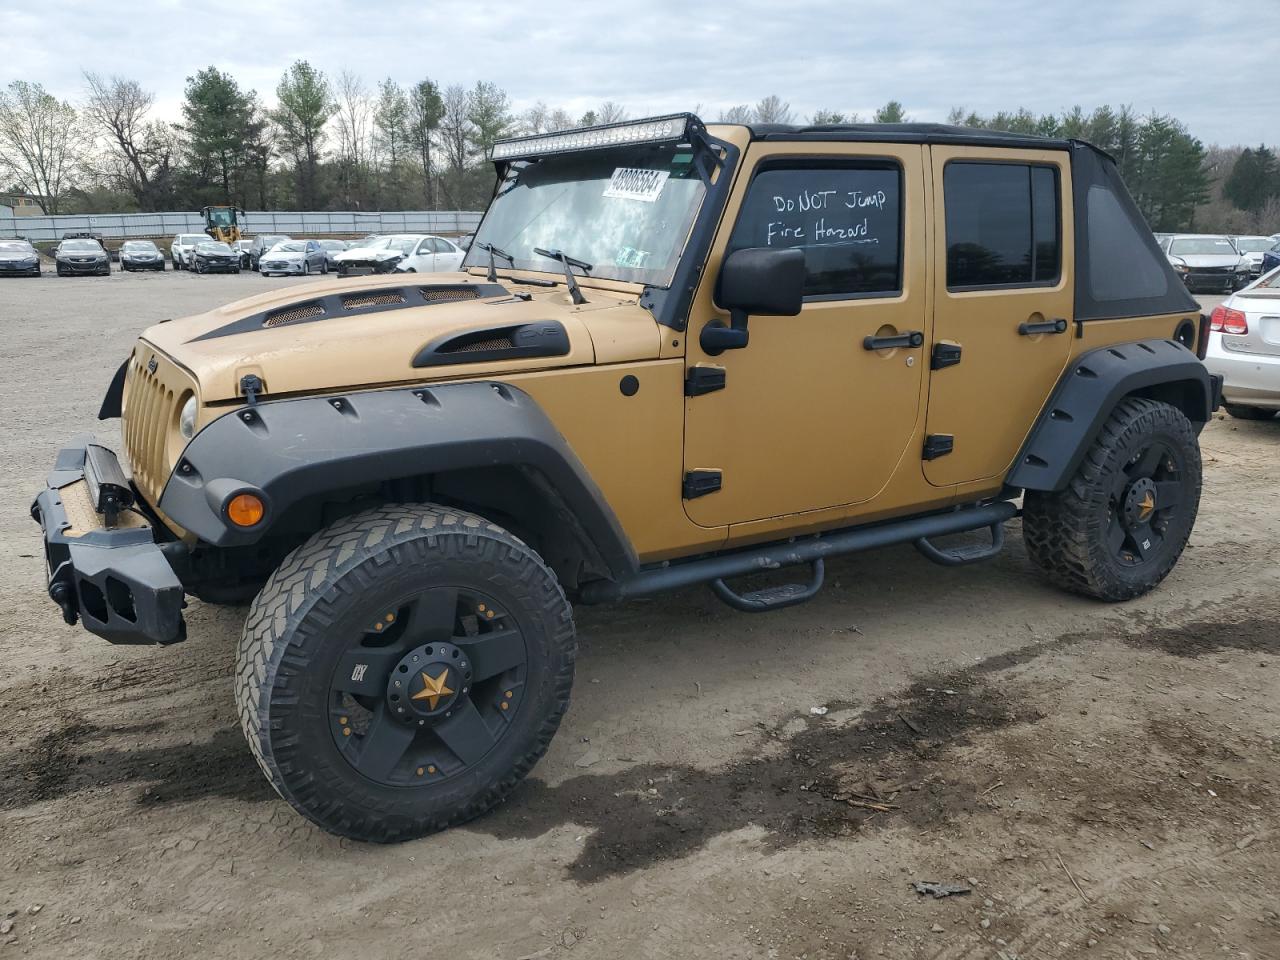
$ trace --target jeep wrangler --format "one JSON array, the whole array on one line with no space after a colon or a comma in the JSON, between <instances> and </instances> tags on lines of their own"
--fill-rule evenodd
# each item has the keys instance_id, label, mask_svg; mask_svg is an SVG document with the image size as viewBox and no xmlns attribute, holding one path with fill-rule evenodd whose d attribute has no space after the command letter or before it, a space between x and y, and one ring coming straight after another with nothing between
<instances>
[{"instance_id":1,"label":"jeep wrangler","mask_svg":"<svg viewBox=\"0 0 1280 960\"><path fill-rule=\"evenodd\" d=\"M129 474L111 450L88 440L62 450L32 513L43 526L51 596L67 619L114 643L170 643L184 638L184 597L250 605L236 656L236 705L251 751L280 796L325 829L367 841L405 840L474 817L503 799L544 753L569 702L576 648L572 604L609 602L702 582L741 612L776 611L816 595L828 557L903 542L947 566L981 561L1002 549L1005 522L1019 516L1029 557L1058 586L1109 602L1147 593L1171 571L1191 533L1202 488L1198 434L1217 405L1220 386L1201 363L1207 325L1142 220L1109 158L1085 143L930 125L707 125L686 114L500 141L492 148L496 188L460 273L383 275L290 286L144 331L107 390L99 418L120 418Z\"/></svg>"}]
</instances>

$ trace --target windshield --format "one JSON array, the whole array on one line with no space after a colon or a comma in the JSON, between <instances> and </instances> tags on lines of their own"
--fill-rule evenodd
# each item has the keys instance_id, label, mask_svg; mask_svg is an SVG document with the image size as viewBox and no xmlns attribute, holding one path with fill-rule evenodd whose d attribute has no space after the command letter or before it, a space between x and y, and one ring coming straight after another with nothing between
<instances>
[{"instance_id":1,"label":"windshield","mask_svg":"<svg viewBox=\"0 0 1280 960\"><path fill-rule=\"evenodd\" d=\"M497 190L464 263L487 266L489 255L479 244L491 244L512 255L515 268L560 273L560 263L534 253L534 248L557 249L569 256L593 265L590 276L662 286L669 284L690 229L705 194L705 186L695 170L693 148L668 144L600 150L511 163Z\"/></svg>"},{"instance_id":2,"label":"windshield","mask_svg":"<svg viewBox=\"0 0 1280 960\"><path fill-rule=\"evenodd\" d=\"M122 250L130 252L157 252L156 246L151 241L126 241L122 246Z\"/></svg>"},{"instance_id":3,"label":"windshield","mask_svg":"<svg viewBox=\"0 0 1280 960\"><path fill-rule=\"evenodd\" d=\"M100 252L102 249L99 243L93 240L88 240L80 239L78 240L65 240L61 243L60 248L65 251L72 252Z\"/></svg>"},{"instance_id":4,"label":"windshield","mask_svg":"<svg viewBox=\"0 0 1280 960\"><path fill-rule=\"evenodd\" d=\"M0 251L17 252L28 252L33 249L30 244L24 241L0 241Z\"/></svg>"},{"instance_id":5,"label":"windshield","mask_svg":"<svg viewBox=\"0 0 1280 960\"><path fill-rule=\"evenodd\" d=\"M385 243L381 244L379 248L383 248L396 251L403 253L410 253L415 248L420 238L413 236L407 237L393 237L387 238Z\"/></svg>"},{"instance_id":6,"label":"windshield","mask_svg":"<svg viewBox=\"0 0 1280 960\"><path fill-rule=\"evenodd\" d=\"M1235 244L1240 253L1259 253L1267 251L1271 247L1272 242L1269 238L1259 237L1255 238L1251 237L1243 237L1235 239Z\"/></svg>"},{"instance_id":7,"label":"windshield","mask_svg":"<svg viewBox=\"0 0 1280 960\"><path fill-rule=\"evenodd\" d=\"M277 252L304 252L306 243L297 241L290 241L277 244L273 249Z\"/></svg>"},{"instance_id":8,"label":"windshield","mask_svg":"<svg viewBox=\"0 0 1280 960\"><path fill-rule=\"evenodd\" d=\"M322 240L318 241L322 248L329 250L337 250L341 251L346 249L346 244L340 240Z\"/></svg>"},{"instance_id":9,"label":"windshield","mask_svg":"<svg viewBox=\"0 0 1280 960\"><path fill-rule=\"evenodd\" d=\"M210 223L216 227L227 227L231 225L233 217L231 211L226 209L210 211L209 218Z\"/></svg>"},{"instance_id":10,"label":"windshield","mask_svg":"<svg viewBox=\"0 0 1280 960\"><path fill-rule=\"evenodd\" d=\"M1219 238L1207 237L1203 238L1179 239L1171 242L1168 253L1176 256L1185 255L1225 255L1232 256L1236 255L1236 250L1225 237Z\"/></svg>"},{"instance_id":11,"label":"windshield","mask_svg":"<svg viewBox=\"0 0 1280 960\"><path fill-rule=\"evenodd\" d=\"M203 242L197 245L197 249L201 252L206 253L218 253L222 254L231 253L231 251L227 244L219 242Z\"/></svg>"}]
</instances>

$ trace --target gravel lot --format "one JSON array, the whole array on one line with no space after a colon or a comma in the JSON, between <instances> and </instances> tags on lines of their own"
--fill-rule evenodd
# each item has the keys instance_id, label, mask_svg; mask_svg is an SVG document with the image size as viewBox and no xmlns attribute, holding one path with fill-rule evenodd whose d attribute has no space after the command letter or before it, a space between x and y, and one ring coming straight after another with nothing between
<instances>
[{"instance_id":1,"label":"gravel lot","mask_svg":"<svg viewBox=\"0 0 1280 960\"><path fill-rule=\"evenodd\" d=\"M1105 606L1059 594L1035 577L1014 522L1005 554L980 568L939 569L905 547L831 563L824 595L797 610L755 618L732 613L701 589L613 608L578 611L582 642L574 704L548 756L503 808L468 827L393 848L356 845L318 832L272 793L251 759L234 718L230 664L243 610L190 606L190 641L170 648L116 648L63 624L45 594L40 538L26 511L63 440L89 430L118 445L117 425L93 420L106 383L141 327L295 280L165 274L0 283L0 319L9 359L0 394L6 416L0 521L0 701L9 731L0 750L0 957L94 957L809 958L1280 957L1280 738L1280 424L1216 419L1205 431L1206 490L1191 547L1162 589L1134 604ZM965 884L973 892L938 900L915 893L912 880Z\"/></svg>"}]
</instances>

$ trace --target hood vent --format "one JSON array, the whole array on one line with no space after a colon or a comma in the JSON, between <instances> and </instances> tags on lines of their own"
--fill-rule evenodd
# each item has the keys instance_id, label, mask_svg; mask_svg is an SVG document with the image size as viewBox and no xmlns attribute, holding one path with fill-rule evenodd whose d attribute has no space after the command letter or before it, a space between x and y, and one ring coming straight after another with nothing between
<instances>
[{"instance_id":1,"label":"hood vent","mask_svg":"<svg viewBox=\"0 0 1280 960\"><path fill-rule=\"evenodd\" d=\"M483 328L464 332L448 334L424 345L413 358L413 367L418 368L443 365L564 356L570 353L571 346L567 330L556 320L543 320L529 323Z\"/></svg>"},{"instance_id":2,"label":"hood vent","mask_svg":"<svg viewBox=\"0 0 1280 960\"><path fill-rule=\"evenodd\" d=\"M318 302L309 302L274 311L268 313L262 324L265 327L274 327L309 320L324 315L325 311L324 306Z\"/></svg>"},{"instance_id":3,"label":"hood vent","mask_svg":"<svg viewBox=\"0 0 1280 960\"><path fill-rule=\"evenodd\" d=\"M314 297L309 300L246 316L194 338L193 342L248 333L266 328L319 321L336 317L351 316L457 302L511 297L510 292L499 283L461 283L437 286L415 285L382 286L369 289L340 292Z\"/></svg>"},{"instance_id":4,"label":"hood vent","mask_svg":"<svg viewBox=\"0 0 1280 960\"><path fill-rule=\"evenodd\" d=\"M475 286L466 287L421 287L420 291L423 298L427 303L450 302L479 299L480 294Z\"/></svg>"},{"instance_id":5,"label":"hood vent","mask_svg":"<svg viewBox=\"0 0 1280 960\"><path fill-rule=\"evenodd\" d=\"M370 293L345 295L342 301L343 308L348 311L362 309L370 307L402 304L406 302L406 298L403 292L399 290L389 290Z\"/></svg>"}]
</instances>

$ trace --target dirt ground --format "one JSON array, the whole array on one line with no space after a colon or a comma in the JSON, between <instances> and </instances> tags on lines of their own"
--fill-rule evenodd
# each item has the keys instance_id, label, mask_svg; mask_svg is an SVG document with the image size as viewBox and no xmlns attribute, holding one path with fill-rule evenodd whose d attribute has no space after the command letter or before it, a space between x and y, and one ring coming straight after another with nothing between
<instances>
[{"instance_id":1,"label":"dirt ground","mask_svg":"<svg viewBox=\"0 0 1280 960\"><path fill-rule=\"evenodd\" d=\"M1060 594L1035 577L1014 521L1006 552L988 565L942 570L905 547L830 564L830 587L814 603L758 618L730 612L702 588L613 608L579 610L581 649L574 703L548 756L502 809L465 828L395 847L357 845L319 832L274 795L254 765L234 717L230 662L244 609L191 606L189 641L170 648L115 648L61 622L45 594L39 534L26 512L62 441L90 429L118 444L116 425L93 420L108 379L142 326L292 280L171 274L7 281L0 286L0 326L5 342L0 530L0 712L8 726L0 748L0 958L260 957L643 958L1280 958L1280 484L1280 424L1217 420L1203 434L1207 478L1199 521L1188 552L1161 590L1135 603L1109 607ZM940 899L915 892L913 881L959 884L970 891Z\"/></svg>"}]
</instances>

